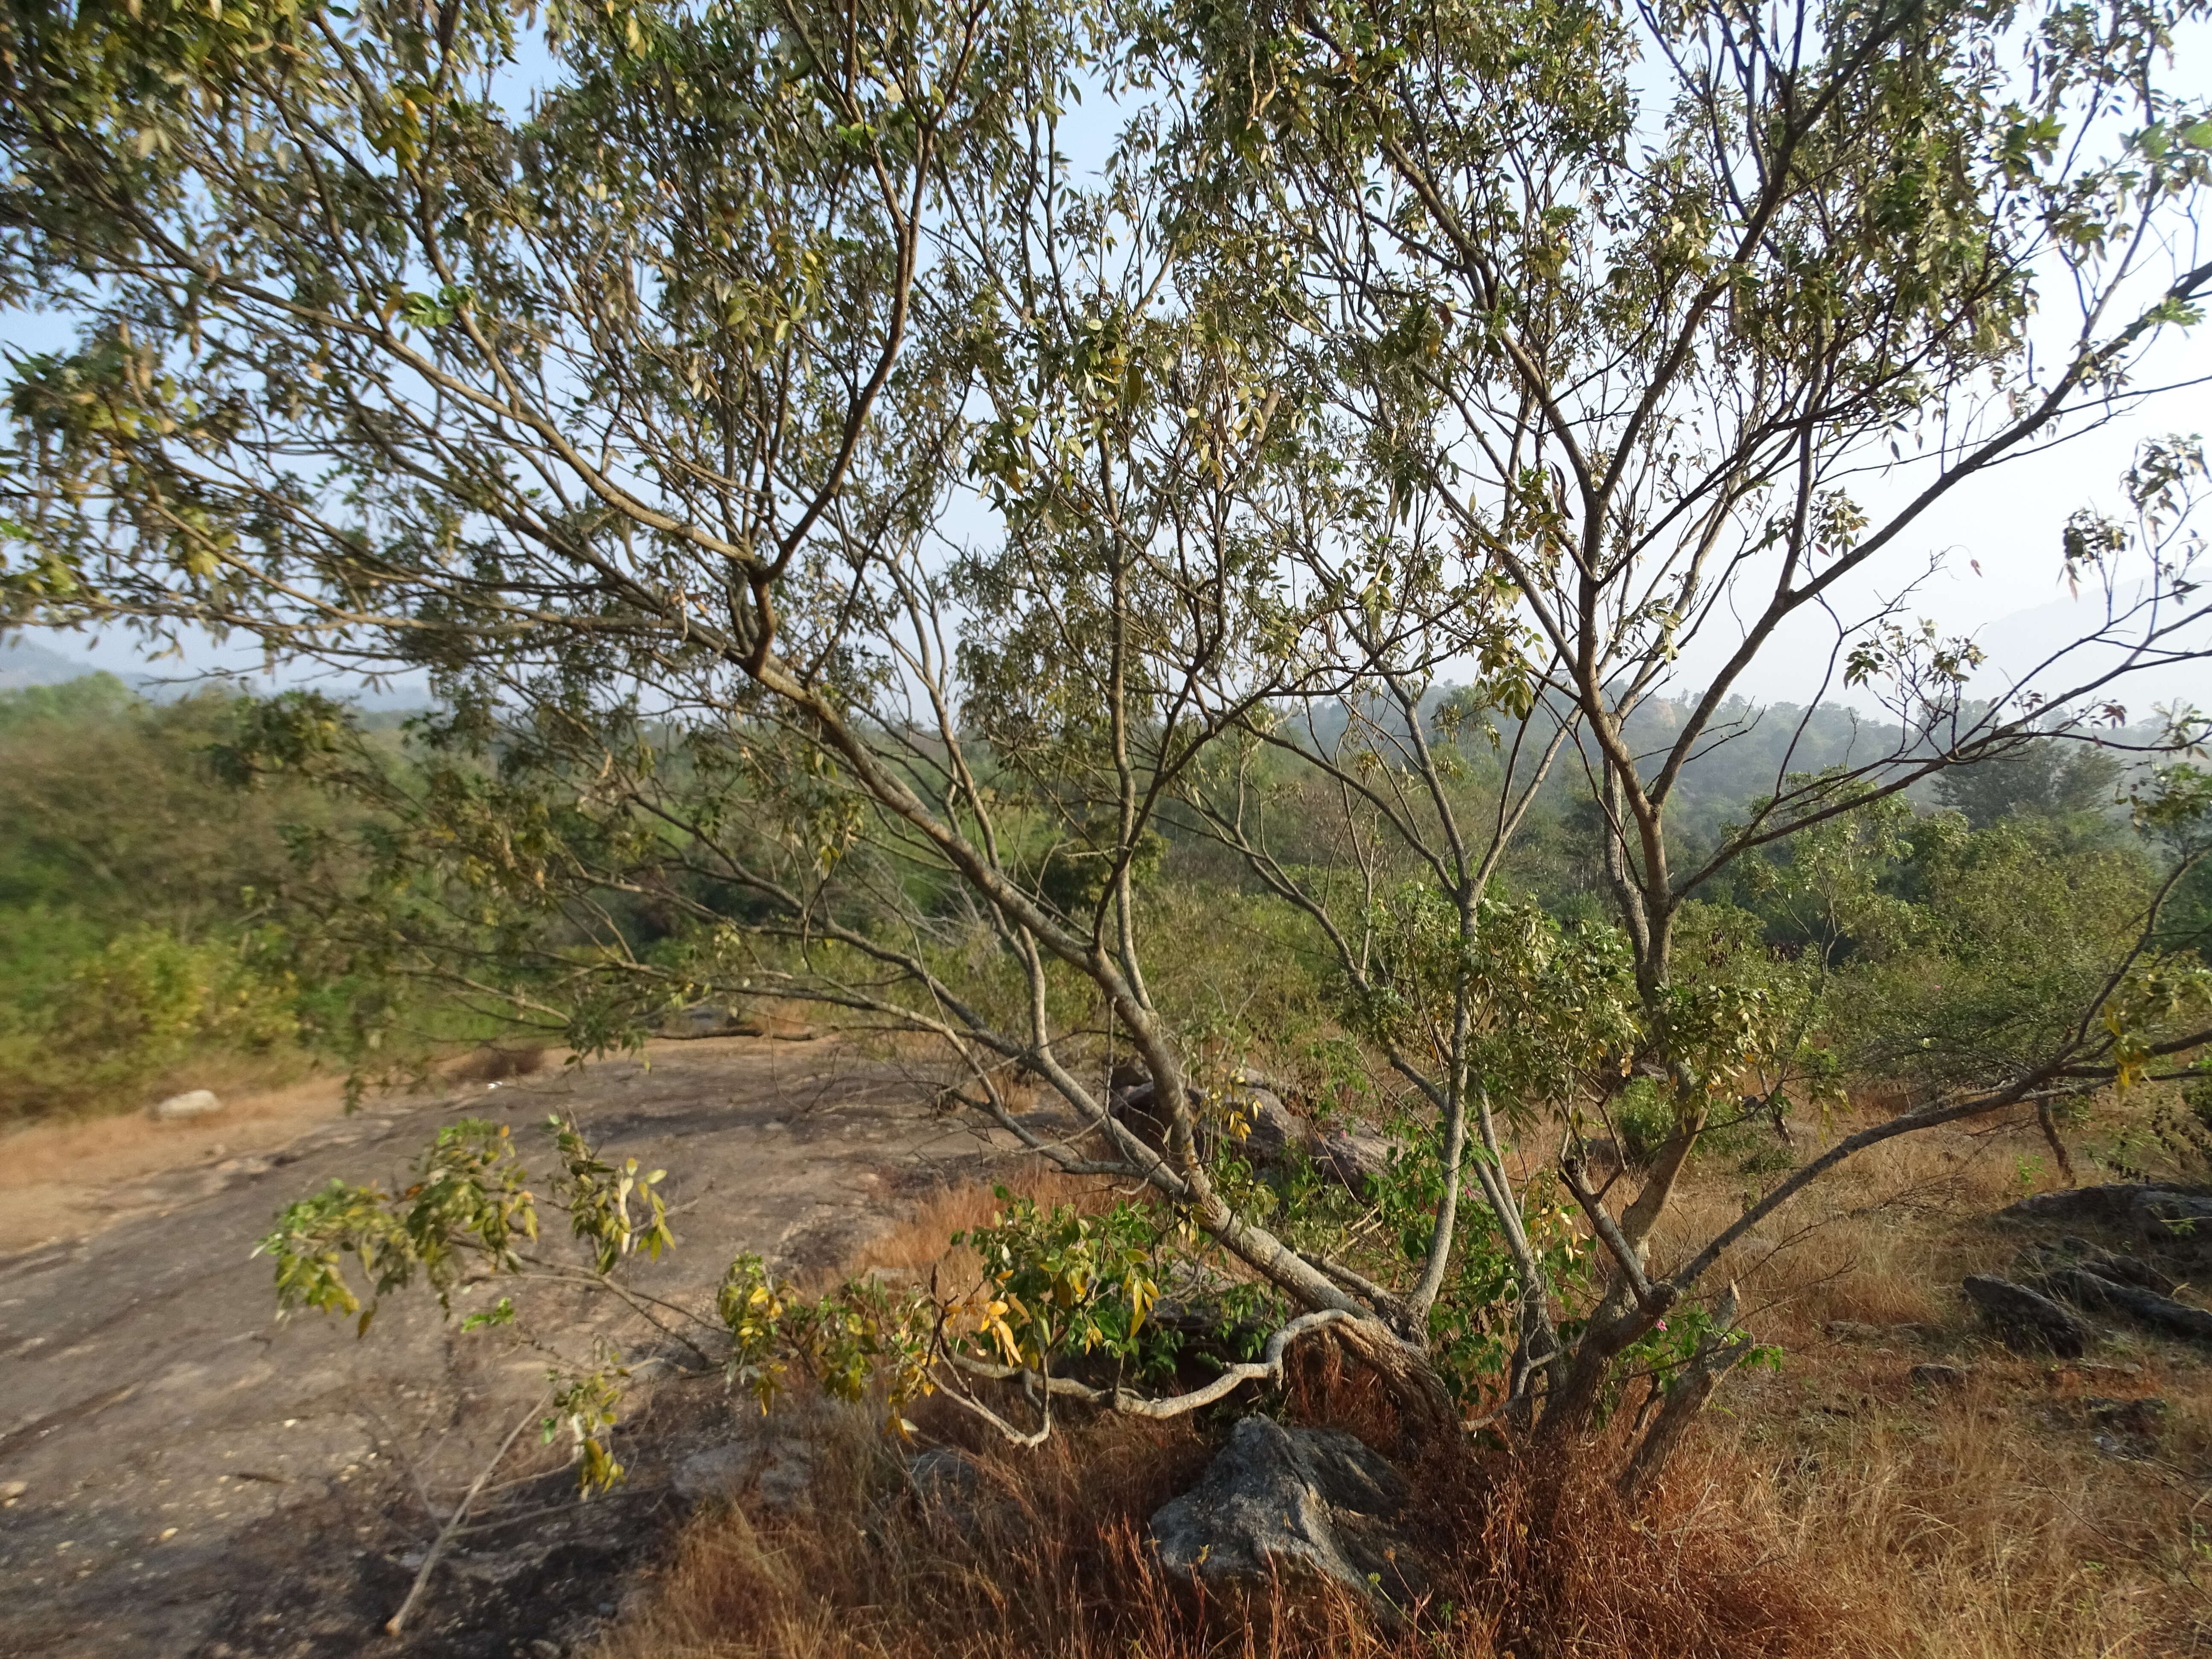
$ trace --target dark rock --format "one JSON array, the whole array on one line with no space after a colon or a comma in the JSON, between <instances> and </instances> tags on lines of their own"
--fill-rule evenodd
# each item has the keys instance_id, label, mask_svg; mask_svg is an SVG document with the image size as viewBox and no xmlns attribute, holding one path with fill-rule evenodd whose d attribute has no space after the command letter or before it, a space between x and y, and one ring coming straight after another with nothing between
<instances>
[{"instance_id":1,"label":"dark rock","mask_svg":"<svg viewBox=\"0 0 2212 1659\"><path fill-rule=\"evenodd\" d=\"M2144 1438L2156 1437L2170 1407L2162 1397L2148 1396L2128 1400L2091 1398L2082 1401L2094 1424L2102 1428Z\"/></svg>"},{"instance_id":2,"label":"dark rock","mask_svg":"<svg viewBox=\"0 0 2212 1659\"><path fill-rule=\"evenodd\" d=\"M2077 1315L2036 1290L1992 1276L1978 1275L1966 1279L1962 1288L2008 1346L2022 1352L2047 1351L2066 1358L2080 1358L2095 1336L2094 1329Z\"/></svg>"},{"instance_id":3,"label":"dark rock","mask_svg":"<svg viewBox=\"0 0 2212 1659\"><path fill-rule=\"evenodd\" d=\"M2139 1231L2146 1239L2159 1243L2199 1237L2212 1232L2212 1196L2201 1193L2149 1188L2138 1197L2134 1208Z\"/></svg>"},{"instance_id":4,"label":"dark rock","mask_svg":"<svg viewBox=\"0 0 2212 1659\"><path fill-rule=\"evenodd\" d=\"M1426 1582L1413 1553L1389 1522L1407 1496L1404 1480L1380 1455L1342 1431L1286 1428L1267 1418L1243 1418L1195 1488L1164 1505L1152 1516L1151 1531L1161 1564L1173 1573L1194 1573L1212 1589L1254 1589L1277 1581L1334 1582L1360 1595L1403 1601L1419 1594Z\"/></svg>"},{"instance_id":5,"label":"dark rock","mask_svg":"<svg viewBox=\"0 0 2212 1659\"><path fill-rule=\"evenodd\" d=\"M1924 1363L1913 1366L1908 1374L1910 1381L1916 1385L1935 1388L1964 1388L1972 1376L1971 1368L1943 1363Z\"/></svg>"},{"instance_id":6,"label":"dark rock","mask_svg":"<svg viewBox=\"0 0 2212 1659\"><path fill-rule=\"evenodd\" d=\"M2178 1288L2177 1281L2154 1265L2137 1257L2109 1252L2077 1236L2069 1236L2058 1240L2055 1245L2037 1247L2024 1254L2024 1259L2037 1271L2046 1271L2076 1265L2114 1283L2130 1285L2161 1296L2170 1295Z\"/></svg>"},{"instance_id":7,"label":"dark rock","mask_svg":"<svg viewBox=\"0 0 2212 1659\"><path fill-rule=\"evenodd\" d=\"M2000 1218L2046 1224L2078 1224L2122 1230L2156 1243L2189 1236L2212 1221L2212 1195L2201 1191L2132 1183L2112 1183L2034 1194L1998 1212Z\"/></svg>"},{"instance_id":8,"label":"dark rock","mask_svg":"<svg viewBox=\"0 0 2212 1659\"><path fill-rule=\"evenodd\" d=\"M1155 1152L1166 1156L1168 1125L1165 1116L1154 1109L1154 1086L1148 1077L1125 1090L1115 1090L1109 1095L1109 1113Z\"/></svg>"},{"instance_id":9,"label":"dark rock","mask_svg":"<svg viewBox=\"0 0 2212 1659\"><path fill-rule=\"evenodd\" d=\"M2060 1267L2043 1275L2041 1284L2077 1305L2088 1310L2122 1312L2161 1334L2203 1341L2212 1341L2212 1314L2131 1284L2118 1283L2084 1267Z\"/></svg>"}]
</instances>

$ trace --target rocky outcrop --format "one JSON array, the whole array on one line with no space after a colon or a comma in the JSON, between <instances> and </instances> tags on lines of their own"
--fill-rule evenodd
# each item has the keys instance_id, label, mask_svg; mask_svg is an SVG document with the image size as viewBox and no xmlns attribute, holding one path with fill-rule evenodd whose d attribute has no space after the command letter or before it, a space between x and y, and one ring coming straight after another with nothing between
<instances>
[{"instance_id":1,"label":"rocky outcrop","mask_svg":"<svg viewBox=\"0 0 2212 1659\"><path fill-rule=\"evenodd\" d=\"M2021 1285L2030 1291L2060 1300L2090 1313L2120 1315L2162 1335L2212 1343L2212 1313L2177 1299L2178 1281L2155 1262L2102 1248L2077 1235L2024 1248L2015 1261ZM2087 1207L2108 1215L2117 1213L2137 1222L2147 1214L2155 1222L2172 1210L2171 1192L2143 1206L2141 1195L2161 1189L2119 1188L2081 1190L2094 1195ZM2038 1213L2081 1213L2083 1206L2046 1206ZM2045 1200L2070 1197L2070 1194L2040 1194ZM2177 1254L2171 1241L2166 1241L2165 1255ZM2155 1249L2161 1243L2154 1236L2145 1242ZM2115 1194L2129 1194L2123 1202Z\"/></svg>"},{"instance_id":2,"label":"rocky outcrop","mask_svg":"<svg viewBox=\"0 0 2212 1659\"><path fill-rule=\"evenodd\" d=\"M2041 1276L2041 1285L2078 1306L2091 1310L2121 1312L2160 1334L2201 1341L2212 1341L2212 1314L2134 1284L2114 1281L2083 1265L2058 1267Z\"/></svg>"},{"instance_id":3,"label":"rocky outcrop","mask_svg":"<svg viewBox=\"0 0 2212 1659\"><path fill-rule=\"evenodd\" d=\"M2023 1285L1995 1276L1978 1275L1967 1278L1961 1287L2006 1345L2021 1352L2047 1352L2066 1358L2081 1358L2097 1334L2086 1321L2048 1296Z\"/></svg>"},{"instance_id":4,"label":"rocky outcrop","mask_svg":"<svg viewBox=\"0 0 2212 1659\"><path fill-rule=\"evenodd\" d=\"M1341 1431L1286 1427L1256 1415L1241 1420L1195 1488L1163 1506L1151 1519L1152 1537L1162 1565L1173 1573L1191 1573L1212 1589L1247 1589L1274 1584L1333 1583L1364 1597L1402 1602L1419 1594L1425 1582L1413 1553L1391 1522L1406 1501L1406 1484L1395 1468L1357 1438Z\"/></svg>"},{"instance_id":5,"label":"rocky outcrop","mask_svg":"<svg viewBox=\"0 0 2212 1659\"><path fill-rule=\"evenodd\" d=\"M763 1418L749 1423L750 1431L734 1439L692 1452L675 1466L671 1484L678 1496L691 1501L750 1502L766 1513L784 1516L806 1514L811 1510L813 1482L819 1457L819 1444L808 1423Z\"/></svg>"},{"instance_id":6,"label":"rocky outcrop","mask_svg":"<svg viewBox=\"0 0 2212 1659\"><path fill-rule=\"evenodd\" d=\"M2198 1190L2134 1183L2112 1183L2044 1193L2021 1200L1997 1212L2000 1219L2036 1224L2101 1227L2134 1235L2148 1243L2162 1243L2212 1231L2212 1194Z\"/></svg>"},{"instance_id":7,"label":"rocky outcrop","mask_svg":"<svg viewBox=\"0 0 2212 1659\"><path fill-rule=\"evenodd\" d=\"M2160 1296L2171 1296L2178 1287L2178 1281L2153 1263L2141 1258L2106 1250L2081 1237L2069 1236L2052 1243L2033 1246L2021 1253L2021 1264L2031 1273L2049 1273L2077 1267L2116 1284L2129 1285Z\"/></svg>"}]
</instances>

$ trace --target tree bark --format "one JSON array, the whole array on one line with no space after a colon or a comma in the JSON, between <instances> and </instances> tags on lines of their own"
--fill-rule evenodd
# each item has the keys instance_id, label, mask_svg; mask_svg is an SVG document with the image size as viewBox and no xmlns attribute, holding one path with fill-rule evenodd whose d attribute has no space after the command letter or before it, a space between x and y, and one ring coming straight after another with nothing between
<instances>
[{"instance_id":1,"label":"tree bark","mask_svg":"<svg viewBox=\"0 0 2212 1659\"><path fill-rule=\"evenodd\" d=\"M1409 1445L1433 1444L1458 1432L1459 1411L1425 1352L1397 1337L1378 1320L1347 1321L1332 1327L1329 1333L1346 1353L1370 1369L1381 1379L1398 1415L1401 1438Z\"/></svg>"},{"instance_id":2,"label":"tree bark","mask_svg":"<svg viewBox=\"0 0 2212 1659\"><path fill-rule=\"evenodd\" d=\"M1618 1483L1622 1497L1632 1504L1639 1499L1666 1469L1692 1424L1706 1406L1723 1377L1748 1352L1752 1346L1748 1334L1733 1328L1739 1304L1737 1288L1731 1284L1717 1310L1717 1322L1667 1395L1664 1403L1633 1453Z\"/></svg>"}]
</instances>

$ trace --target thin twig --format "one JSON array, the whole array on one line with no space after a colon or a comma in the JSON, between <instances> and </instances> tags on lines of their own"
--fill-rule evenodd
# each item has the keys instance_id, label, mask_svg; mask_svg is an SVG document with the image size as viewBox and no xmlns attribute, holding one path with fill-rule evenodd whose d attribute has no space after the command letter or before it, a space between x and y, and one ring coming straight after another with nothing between
<instances>
[{"instance_id":1,"label":"thin twig","mask_svg":"<svg viewBox=\"0 0 2212 1659\"><path fill-rule=\"evenodd\" d=\"M543 1401L534 1401L526 1413L517 1422L490 1461L483 1468L446 1522L428 1551L404 1601L385 1626L386 1633L395 1636L401 1633L405 1620L422 1594L436 1565L463 1529L463 1523L473 1503L526 1428L538 1418Z\"/></svg>"}]
</instances>

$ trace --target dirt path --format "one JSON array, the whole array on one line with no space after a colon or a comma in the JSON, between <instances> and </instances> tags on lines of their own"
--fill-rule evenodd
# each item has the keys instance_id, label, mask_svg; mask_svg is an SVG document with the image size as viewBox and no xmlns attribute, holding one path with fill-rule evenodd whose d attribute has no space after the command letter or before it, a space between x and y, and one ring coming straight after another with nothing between
<instances>
[{"instance_id":1,"label":"dirt path","mask_svg":"<svg viewBox=\"0 0 2212 1659\"><path fill-rule=\"evenodd\" d=\"M548 1356L503 1331L461 1334L421 1295L394 1299L365 1341L335 1321L273 1322L269 1267L248 1253L277 1208L336 1176L393 1182L438 1124L465 1111L511 1122L528 1152L548 1111L572 1110L611 1152L663 1165L680 1248L641 1282L672 1300L704 1296L738 1250L759 1249L787 1273L820 1274L852 1260L933 1195L985 1176L1009 1154L928 1110L926 1082L836 1042L732 1039L665 1046L650 1056L383 1105L301 1128L331 1109L306 1097L197 1126L168 1143L187 1156L173 1168L124 1131L89 1163L124 1179L103 1187L77 1169L39 1176L40 1148L0 1188L0 1237L58 1237L0 1261L0 1652L38 1656L440 1654L565 1654L612 1609L607 1586L684 1507L672 1483L682 1458L732 1430L730 1403L711 1382L649 1389L622 1447L633 1476L616 1498L576 1510L556 1474L541 1482L548 1518L471 1541L441 1578L404 1644L380 1635L443 1510L542 1391ZM638 1352L638 1337L602 1299L556 1309L550 1328L568 1352L601 1335Z\"/></svg>"}]
</instances>

